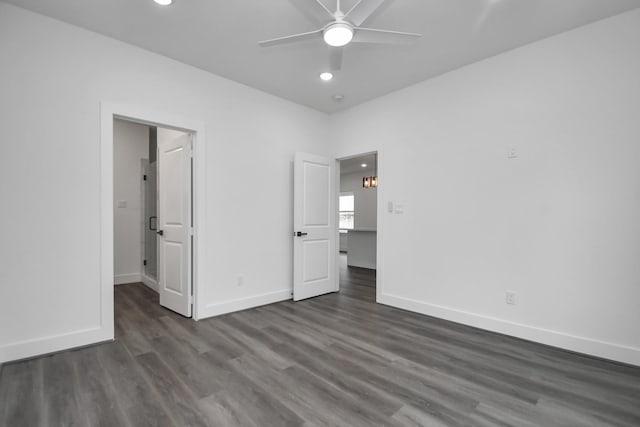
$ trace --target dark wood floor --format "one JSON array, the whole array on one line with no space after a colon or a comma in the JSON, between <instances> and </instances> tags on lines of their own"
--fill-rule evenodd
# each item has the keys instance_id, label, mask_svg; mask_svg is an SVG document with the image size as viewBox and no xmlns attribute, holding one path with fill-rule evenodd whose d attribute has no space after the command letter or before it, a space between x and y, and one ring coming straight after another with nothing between
<instances>
[{"instance_id":1,"label":"dark wood floor","mask_svg":"<svg viewBox=\"0 0 640 427\"><path fill-rule=\"evenodd\" d=\"M0 426L175 426L208 425L268 426L327 425L361 426L384 425L469 426L640 426L640 369L597 360L420 315L374 304L374 274L368 270L342 267L341 292L297 303L289 301L197 322L185 319L159 306L157 295L140 284L116 286L117 341L4 366L0 380Z\"/></svg>"}]
</instances>

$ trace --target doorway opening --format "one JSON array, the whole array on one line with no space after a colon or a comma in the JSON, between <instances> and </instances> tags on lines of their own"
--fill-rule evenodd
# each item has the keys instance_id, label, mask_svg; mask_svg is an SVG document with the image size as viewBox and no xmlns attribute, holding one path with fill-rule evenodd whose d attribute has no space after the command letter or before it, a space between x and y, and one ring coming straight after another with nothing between
<instances>
[{"instance_id":1,"label":"doorway opening","mask_svg":"<svg viewBox=\"0 0 640 427\"><path fill-rule=\"evenodd\" d=\"M377 216L378 196L378 152L373 152L339 159L339 196L338 205L339 251L338 259L339 273L339 287L341 294L371 301L376 301L377 288L378 220Z\"/></svg>"},{"instance_id":2,"label":"doorway opening","mask_svg":"<svg viewBox=\"0 0 640 427\"><path fill-rule=\"evenodd\" d=\"M157 293L157 241L156 236L157 222L156 201L157 177L157 127L133 122L122 119L115 119L113 124L114 186L113 194L114 202L114 284L143 283Z\"/></svg>"},{"instance_id":3,"label":"doorway opening","mask_svg":"<svg viewBox=\"0 0 640 427\"><path fill-rule=\"evenodd\" d=\"M116 118L113 123L114 191L114 285L126 284L131 289L142 283L157 293L158 297L153 297L139 289L145 296L145 300L158 302L162 306L186 317L191 317L193 297L191 262L193 249L192 182L192 137L190 133Z\"/></svg>"},{"instance_id":4,"label":"doorway opening","mask_svg":"<svg viewBox=\"0 0 640 427\"><path fill-rule=\"evenodd\" d=\"M164 187L170 190L190 188L183 192L185 202L180 205L162 202L162 197L158 197L158 212L156 229L165 248L157 250L157 285L161 296L164 285L165 294L180 301L186 314L175 308L171 309L195 320L199 319L202 307L199 307L199 288L204 281L205 265L200 260L206 246L205 220L206 140L204 123L180 115L142 107L101 102L100 159L100 209L101 213L100 230L100 325L94 342L113 340L115 331L114 304L114 260L115 256L114 213L119 199L114 199L114 122L119 119L129 122L157 128L182 137L168 139L171 143L165 146L166 150L161 150L161 134L157 135L158 189L163 187L162 159L175 174L167 178ZM171 266L163 259L164 255L180 260L182 269ZM155 295L147 286L140 284L141 288ZM136 216L142 231L143 220ZM165 310L158 305L153 305L154 310ZM142 242L142 234L137 234L137 238ZM183 245L177 244L181 235ZM140 248L140 260L144 261ZM140 172L143 164L138 162Z\"/></svg>"}]
</instances>

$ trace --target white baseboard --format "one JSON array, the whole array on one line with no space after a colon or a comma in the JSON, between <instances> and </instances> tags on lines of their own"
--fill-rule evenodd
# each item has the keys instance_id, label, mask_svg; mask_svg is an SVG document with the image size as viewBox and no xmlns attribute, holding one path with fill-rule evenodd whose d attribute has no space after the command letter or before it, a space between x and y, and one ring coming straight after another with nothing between
<instances>
[{"instance_id":1,"label":"white baseboard","mask_svg":"<svg viewBox=\"0 0 640 427\"><path fill-rule=\"evenodd\" d=\"M556 347L580 353L633 365L640 366L640 348L636 348L574 335L552 330L541 328L459 310L387 294L382 294L377 302L387 305L467 325Z\"/></svg>"},{"instance_id":2,"label":"white baseboard","mask_svg":"<svg viewBox=\"0 0 640 427\"><path fill-rule=\"evenodd\" d=\"M158 293L158 286L157 281L144 274L141 274L141 282L148 287L157 293Z\"/></svg>"},{"instance_id":3,"label":"white baseboard","mask_svg":"<svg viewBox=\"0 0 640 427\"><path fill-rule=\"evenodd\" d=\"M254 296L220 302L212 304L207 304L203 310L198 312L198 318L202 319L251 308L291 299L292 297L290 288L282 290Z\"/></svg>"},{"instance_id":4,"label":"white baseboard","mask_svg":"<svg viewBox=\"0 0 640 427\"><path fill-rule=\"evenodd\" d=\"M118 285L122 284L131 283L141 282L142 278L140 273L129 273L131 274L126 274L114 275L114 285Z\"/></svg>"},{"instance_id":5,"label":"white baseboard","mask_svg":"<svg viewBox=\"0 0 640 427\"><path fill-rule=\"evenodd\" d=\"M36 339L29 340L10 344L0 347L0 363L4 363L51 353L102 342L113 340L113 335L112 328L106 328L96 327L88 329Z\"/></svg>"},{"instance_id":6,"label":"white baseboard","mask_svg":"<svg viewBox=\"0 0 640 427\"><path fill-rule=\"evenodd\" d=\"M376 268L376 264L375 262L357 261L352 261L352 263L347 265L350 267L355 267L375 270Z\"/></svg>"}]
</instances>

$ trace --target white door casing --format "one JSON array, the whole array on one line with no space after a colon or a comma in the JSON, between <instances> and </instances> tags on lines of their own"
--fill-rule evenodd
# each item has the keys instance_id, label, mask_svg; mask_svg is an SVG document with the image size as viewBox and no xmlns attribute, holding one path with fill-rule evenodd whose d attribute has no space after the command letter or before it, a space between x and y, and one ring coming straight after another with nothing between
<instances>
[{"instance_id":1,"label":"white door casing","mask_svg":"<svg viewBox=\"0 0 640 427\"><path fill-rule=\"evenodd\" d=\"M158 128L157 138L158 146L158 227L158 286L161 305L187 317L192 316L191 262L191 134L163 128Z\"/></svg>"},{"instance_id":2,"label":"white door casing","mask_svg":"<svg viewBox=\"0 0 640 427\"><path fill-rule=\"evenodd\" d=\"M336 248L337 243L335 169L335 160L306 153L296 153L294 163L294 282L293 288L295 301L337 291Z\"/></svg>"}]
</instances>

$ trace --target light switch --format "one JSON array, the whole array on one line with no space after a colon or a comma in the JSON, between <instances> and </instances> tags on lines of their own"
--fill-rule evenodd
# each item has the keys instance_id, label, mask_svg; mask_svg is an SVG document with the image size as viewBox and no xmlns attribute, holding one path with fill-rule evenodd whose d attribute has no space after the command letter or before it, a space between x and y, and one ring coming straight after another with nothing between
<instances>
[{"instance_id":1,"label":"light switch","mask_svg":"<svg viewBox=\"0 0 640 427\"><path fill-rule=\"evenodd\" d=\"M393 213L394 209L394 205L393 202L389 201L388 204L387 209L389 213Z\"/></svg>"},{"instance_id":2,"label":"light switch","mask_svg":"<svg viewBox=\"0 0 640 427\"><path fill-rule=\"evenodd\" d=\"M118 200L117 203L117 207L120 208L126 208L127 206L127 201L125 200Z\"/></svg>"}]
</instances>

